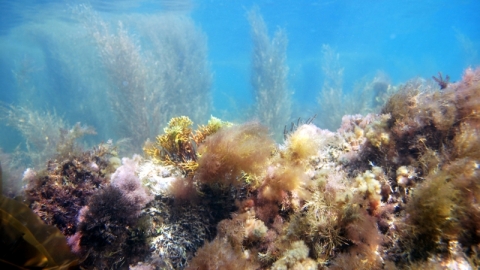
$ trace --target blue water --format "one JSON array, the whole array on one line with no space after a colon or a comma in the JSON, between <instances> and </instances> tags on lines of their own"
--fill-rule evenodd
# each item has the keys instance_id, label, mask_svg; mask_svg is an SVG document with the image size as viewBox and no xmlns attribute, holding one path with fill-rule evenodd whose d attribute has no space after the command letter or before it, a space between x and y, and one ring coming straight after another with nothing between
<instances>
[{"instance_id":1,"label":"blue water","mask_svg":"<svg viewBox=\"0 0 480 270\"><path fill-rule=\"evenodd\" d=\"M345 68L345 84L352 86L355 81L363 76L372 75L378 70L386 72L395 83L403 82L413 77L420 76L428 78L440 71L451 76L455 80L459 79L461 72L466 66L479 64L479 56L468 55L456 36L461 35L469 38L477 49L480 44L480 2L476 1L240 1L215 1L201 4L193 16L202 26L209 36L210 58L217 76L215 90L232 88L232 82L237 92L249 88L248 73L251 47L248 34L249 26L245 18L245 10L256 3L259 7L271 31L281 26L288 32L289 43L287 56L290 69L291 83L299 102L306 102L316 95L312 92L322 84L319 77L320 53L322 44L328 44L336 49ZM242 74L243 79L231 74L233 70L237 74ZM235 63L239 68L231 70Z\"/></svg>"},{"instance_id":2,"label":"blue water","mask_svg":"<svg viewBox=\"0 0 480 270\"><path fill-rule=\"evenodd\" d=\"M359 80L370 80L380 71L388 76L391 84L398 84L416 77L430 78L439 72L450 75L452 81L460 80L464 68L480 65L480 1L471 0L399 1L297 1L279 0L249 1L220 0L184 1L91 1L87 3L106 22L114 26L120 21L125 21L126 28L139 45L146 48L150 45L143 42L140 29L130 29L128 21L140 14L156 15L168 11L189 16L207 37L209 66L213 76L211 88L213 104L210 114L232 118L227 120L246 119L239 114L248 111L254 102L251 81L252 42L250 34L250 26L245 13L256 5L268 28L270 36L279 28L285 29L288 39L287 54L288 84L293 100L292 119L299 117L306 118L316 113L317 97L324 80L322 69L322 45L327 44L339 55L339 64L344 68L343 87L347 94ZM92 44L87 42L82 31L82 26L71 12L82 1L13 1L1 0L0 8L0 101L18 105L31 104L31 109L55 111L72 124L79 121L95 127L98 132L95 140L104 141L110 138L128 137L128 134L117 135L116 130L107 124L111 111L106 108L105 93L88 91L96 79L76 76L75 70L87 69L94 76L102 77L105 70L101 65L83 66L77 59L83 55L78 53L68 60L69 49L73 46L87 58L98 59L98 53ZM0 147L8 152L22 142L21 136L2 124L0 138ZM14 74L24 74L22 87ZM24 93L25 88L36 90Z\"/></svg>"}]
</instances>

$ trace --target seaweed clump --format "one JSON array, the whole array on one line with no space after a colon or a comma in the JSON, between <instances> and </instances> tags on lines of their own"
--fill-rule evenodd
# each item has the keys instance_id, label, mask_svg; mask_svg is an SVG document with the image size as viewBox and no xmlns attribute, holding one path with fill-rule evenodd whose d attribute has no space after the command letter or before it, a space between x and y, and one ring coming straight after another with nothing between
<instances>
[{"instance_id":1,"label":"seaweed clump","mask_svg":"<svg viewBox=\"0 0 480 270\"><path fill-rule=\"evenodd\" d=\"M178 117L175 117L170 120L168 125L164 130L164 134L157 136L155 144L147 143L144 148L144 152L156 162L166 165L174 166L180 169L185 176L192 176L198 166L197 146L202 143L206 138L208 136L216 132L223 127L230 126L231 123L221 121L221 120L212 116L208 123L209 124L200 126L195 132L192 129L193 122L187 116L182 116Z\"/></svg>"},{"instance_id":2,"label":"seaweed clump","mask_svg":"<svg viewBox=\"0 0 480 270\"><path fill-rule=\"evenodd\" d=\"M48 161L46 169L38 172L31 169L26 170L23 181L26 182L25 195L32 209L43 221L60 229L65 236L70 236L76 233L77 215L81 208L87 204L89 198L104 186L109 183L109 176L115 169L116 151L112 144L108 143L99 146L90 151L81 152L64 159L56 159Z\"/></svg>"},{"instance_id":3,"label":"seaweed clump","mask_svg":"<svg viewBox=\"0 0 480 270\"><path fill-rule=\"evenodd\" d=\"M99 193L91 197L87 208L80 213L78 229L76 235L71 238L70 241L73 250L83 257L82 266L88 268L105 269L110 268L119 269L123 269L132 264L135 264L144 258L148 254L149 250L146 240L146 232L138 224L142 221L138 217L141 206L133 203L127 199L122 191L118 188L113 186L109 186L100 191Z\"/></svg>"},{"instance_id":4,"label":"seaweed clump","mask_svg":"<svg viewBox=\"0 0 480 270\"><path fill-rule=\"evenodd\" d=\"M193 147L196 158L187 160L196 162L196 169L188 173L183 165L187 159L178 159L179 163L172 163L170 158L178 155L169 155L164 147L159 147L161 140L157 139L157 147L147 146L146 152L161 165L174 168L175 179L166 193L161 193L154 203L157 211L152 214L155 225L158 229L153 233L155 246L161 245L161 251L154 252L164 263L166 268L182 268L186 266L186 259L191 259L195 251L207 240L211 240L217 235L217 223L226 219L240 207L235 201L244 200L248 195L249 191L258 188L269 158L275 150L275 145L269 136L266 128L255 122L235 126L231 126L214 119L194 133L191 129L181 129ZM218 254L218 263L223 259L232 256L242 256L234 251L225 250ZM181 152L186 149L180 143L176 144L174 139L183 136L178 134L171 137L170 145L174 145ZM221 242L213 242L205 245L215 248L221 246ZM190 231L198 232L193 234L180 231L187 226ZM199 257L199 262L204 268L206 264L200 262L211 262L211 258L204 261ZM165 129L166 133L158 137L167 138L169 129ZM162 157L162 150L167 156ZM190 220L196 216L198 220ZM238 264L247 267L247 264ZM177 141L187 141L183 139Z\"/></svg>"},{"instance_id":5,"label":"seaweed clump","mask_svg":"<svg viewBox=\"0 0 480 270\"><path fill-rule=\"evenodd\" d=\"M371 117L368 123L355 127L361 129L366 139L362 143L356 159L350 159L346 164L347 171L353 174L373 163L386 169L386 175L388 179L388 190L382 198L384 205L378 210L391 208L386 213L395 214L397 218L391 219L389 228L384 231L387 236L391 237L395 240L387 245L387 258L402 267L414 263L420 263L430 260L439 262L451 259L468 258L475 266L478 259L478 245L480 244L478 199L480 195L479 179L480 143L479 127L480 119L478 112L480 108L480 70L466 69L461 82L449 83L441 77L435 80L440 83L441 92L431 83L418 80L407 83L391 96L383 108L382 115Z\"/></svg>"},{"instance_id":6,"label":"seaweed clump","mask_svg":"<svg viewBox=\"0 0 480 270\"><path fill-rule=\"evenodd\" d=\"M140 161L140 156L135 156L131 159L124 157L122 161L123 165L119 167L111 177L111 184L103 188L90 198L87 205L80 210L77 217L78 225L76 233L69 238L69 243L73 250L82 257L82 267L102 269L111 268L120 269L140 261L148 254L147 233L149 226L148 218L140 215L142 210L153 198L144 188L135 173Z\"/></svg>"},{"instance_id":7,"label":"seaweed clump","mask_svg":"<svg viewBox=\"0 0 480 270\"><path fill-rule=\"evenodd\" d=\"M111 268L124 268L139 261L147 255L149 250L146 240L146 231L149 225L148 221L140 217L142 208L153 198L143 188L135 173L137 159L123 159L123 166L116 168L119 164L119 160L116 156L115 148L109 143L100 145L92 150L73 155L69 159L49 161L46 170L38 172L28 169L25 174L23 181L27 181L26 196L30 206L37 215L48 224L56 226L68 239L68 243L73 252L80 257L80 266L86 268L106 269Z\"/></svg>"},{"instance_id":8,"label":"seaweed clump","mask_svg":"<svg viewBox=\"0 0 480 270\"><path fill-rule=\"evenodd\" d=\"M207 138L199 147L198 151L199 159L199 165L196 173L194 179L198 179L201 183L240 186L246 184L250 184L255 185L255 176L262 172L265 167L266 162L275 148L273 141L268 135L268 129L255 122L244 124L223 129Z\"/></svg>"},{"instance_id":9,"label":"seaweed clump","mask_svg":"<svg viewBox=\"0 0 480 270\"><path fill-rule=\"evenodd\" d=\"M44 224L33 211L23 204L14 200L1 195L2 179L2 170L0 164L0 239L2 240L0 246L0 265L4 269L74 269L78 269L78 260L70 251L64 235L55 227Z\"/></svg>"}]
</instances>

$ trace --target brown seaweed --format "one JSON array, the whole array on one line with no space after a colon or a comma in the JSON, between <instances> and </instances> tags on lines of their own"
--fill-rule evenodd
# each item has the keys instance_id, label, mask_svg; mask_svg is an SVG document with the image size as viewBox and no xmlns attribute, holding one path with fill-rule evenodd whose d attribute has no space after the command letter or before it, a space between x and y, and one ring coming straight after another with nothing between
<instances>
[{"instance_id":1,"label":"brown seaweed","mask_svg":"<svg viewBox=\"0 0 480 270\"><path fill-rule=\"evenodd\" d=\"M76 269L77 265L77 261L73 254L71 253L64 236L57 228L44 224L34 212L24 204L4 196L0 194L0 239L2 240L0 244L0 268L5 269ZM1 167L0 165L0 187L1 185Z\"/></svg>"},{"instance_id":2,"label":"brown seaweed","mask_svg":"<svg viewBox=\"0 0 480 270\"><path fill-rule=\"evenodd\" d=\"M440 88L440 89L444 89L447 88L447 87L450 82L450 78L447 74L444 79L441 72L438 72L438 78L434 76L431 77L439 84Z\"/></svg>"}]
</instances>

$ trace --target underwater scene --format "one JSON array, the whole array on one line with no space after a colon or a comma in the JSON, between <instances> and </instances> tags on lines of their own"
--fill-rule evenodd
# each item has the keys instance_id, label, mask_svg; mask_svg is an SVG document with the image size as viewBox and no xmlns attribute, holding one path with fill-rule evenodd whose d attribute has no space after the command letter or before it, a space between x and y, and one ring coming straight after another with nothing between
<instances>
[{"instance_id":1,"label":"underwater scene","mask_svg":"<svg viewBox=\"0 0 480 270\"><path fill-rule=\"evenodd\" d=\"M447 269L480 269L480 2L476 0L399 1L297 0L84 0L0 0L0 269Z\"/></svg>"}]
</instances>

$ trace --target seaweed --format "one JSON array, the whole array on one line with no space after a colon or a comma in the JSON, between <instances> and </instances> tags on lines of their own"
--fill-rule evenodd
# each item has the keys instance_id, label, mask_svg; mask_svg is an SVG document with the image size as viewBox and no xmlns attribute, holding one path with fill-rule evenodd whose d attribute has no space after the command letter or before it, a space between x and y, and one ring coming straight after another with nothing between
<instances>
[{"instance_id":1,"label":"seaweed","mask_svg":"<svg viewBox=\"0 0 480 270\"><path fill-rule=\"evenodd\" d=\"M81 215L76 235L69 241L75 250L76 247L78 252L83 258L82 266L87 268L108 269L112 268L117 269L136 263L145 257L148 251L145 232L138 226L139 220L138 215L140 206L132 203L123 193L120 189L112 186L108 186L90 198L87 208Z\"/></svg>"},{"instance_id":2,"label":"seaweed","mask_svg":"<svg viewBox=\"0 0 480 270\"><path fill-rule=\"evenodd\" d=\"M187 116L173 117L167 126L164 130L164 134L157 136L155 144L147 143L144 147L144 152L156 162L166 165L172 165L178 168L183 172L184 176L192 176L198 167L198 158L197 149L198 145L204 142L207 137L217 132L223 127L227 127L231 125L231 123L222 121L219 119L212 116L207 125L202 125L194 132L192 129L193 122Z\"/></svg>"},{"instance_id":3,"label":"seaweed","mask_svg":"<svg viewBox=\"0 0 480 270\"><path fill-rule=\"evenodd\" d=\"M432 80L433 78L439 85L441 90L447 88L448 84L449 84L450 78L447 74L444 79L442 76L442 73L440 72L438 72L438 78L434 76L432 76Z\"/></svg>"},{"instance_id":4,"label":"seaweed","mask_svg":"<svg viewBox=\"0 0 480 270\"><path fill-rule=\"evenodd\" d=\"M25 205L7 197L0 195L0 239L2 240L0 246L0 266L6 269L77 269L78 261L76 257L71 253L64 235L55 227L44 224L34 212ZM1 175L1 164L0 167L0 187L2 182Z\"/></svg>"},{"instance_id":5,"label":"seaweed","mask_svg":"<svg viewBox=\"0 0 480 270\"><path fill-rule=\"evenodd\" d=\"M273 140L268 136L268 130L257 122L252 122L241 125L222 129L207 138L198 148L198 153L200 157L198 162L199 166L194 177L202 183L213 184L215 183L227 186L230 185L238 186L249 183L255 185L255 175L260 173L265 167L267 160L275 148ZM245 174L251 177L245 178Z\"/></svg>"},{"instance_id":6,"label":"seaweed","mask_svg":"<svg viewBox=\"0 0 480 270\"><path fill-rule=\"evenodd\" d=\"M89 198L105 185L109 183L109 176L114 170L110 160L115 155L115 147L108 143L102 144L91 150L79 153L71 153L70 157L59 160L48 160L46 168L38 172L31 169L25 171L23 180L26 184L24 192L30 207L43 221L60 229L65 236L70 236L76 233L78 211L87 204Z\"/></svg>"}]
</instances>

